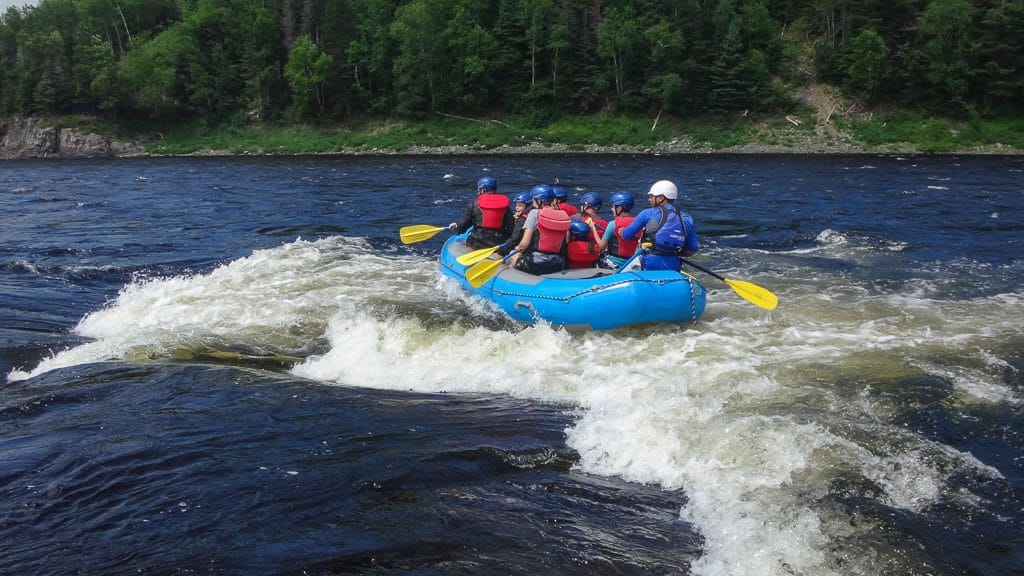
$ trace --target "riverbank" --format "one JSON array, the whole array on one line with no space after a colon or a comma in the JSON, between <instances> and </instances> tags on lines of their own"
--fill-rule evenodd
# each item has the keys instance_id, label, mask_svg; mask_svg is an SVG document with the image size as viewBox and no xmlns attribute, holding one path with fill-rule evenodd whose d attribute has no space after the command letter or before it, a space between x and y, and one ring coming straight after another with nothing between
<instances>
[{"instance_id":1,"label":"riverbank","mask_svg":"<svg viewBox=\"0 0 1024 576\"><path fill-rule=\"evenodd\" d=\"M256 123L239 126L209 126L201 122L139 127L111 126L90 118L15 118L0 122L0 158L84 158L150 156L277 155L332 155L401 154L432 155L605 153L610 154L901 154L930 153L961 154L1024 154L1024 119L1011 118L956 121L895 112L884 115L839 116L821 107L805 109L801 114L748 117L688 119L623 117L608 115L562 118L539 127L513 120L476 119L447 116L418 121L366 119L344 125L315 126Z\"/></svg>"}]
</instances>

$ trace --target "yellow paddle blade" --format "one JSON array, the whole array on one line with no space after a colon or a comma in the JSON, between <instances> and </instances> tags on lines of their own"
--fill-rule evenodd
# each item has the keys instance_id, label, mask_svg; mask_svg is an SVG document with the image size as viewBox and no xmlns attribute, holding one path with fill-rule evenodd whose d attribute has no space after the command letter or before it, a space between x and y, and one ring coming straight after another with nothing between
<instances>
[{"instance_id":1,"label":"yellow paddle blade","mask_svg":"<svg viewBox=\"0 0 1024 576\"><path fill-rule=\"evenodd\" d=\"M403 244L410 244L426 240L432 237L441 231L447 229L446 227L440 227L428 225L414 225L404 227L400 229L400 237Z\"/></svg>"},{"instance_id":2,"label":"yellow paddle blade","mask_svg":"<svg viewBox=\"0 0 1024 576\"><path fill-rule=\"evenodd\" d=\"M764 288L749 282L739 280L723 279L740 297L766 310L773 310L777 307L778 299L776 295Z\"/></svg>"},{"instance_id":3,"label":"yellow paddle blade","mask_svg":"<svg viewBox=\"0 0 1024 576\"><path fill-rule=\"evenodd\" d=\"M484 284L494 276L503 262L503 260L489 260L478 263L467 269L466 274L466 278L472 288L478 288Z\"/></svg>"},{"instance_id":4,"label":"yellow paddle blade","mask_svg":"<svg viewBox=\"0 0 1024 576\"><path fill-rule=\"evenodd\" d=\"M467 266L477 263L486 259L498 250L501 246L500 245L494 247L479 249L459 256L456 260L459 264Z\"/></svg>"}]
</instances>

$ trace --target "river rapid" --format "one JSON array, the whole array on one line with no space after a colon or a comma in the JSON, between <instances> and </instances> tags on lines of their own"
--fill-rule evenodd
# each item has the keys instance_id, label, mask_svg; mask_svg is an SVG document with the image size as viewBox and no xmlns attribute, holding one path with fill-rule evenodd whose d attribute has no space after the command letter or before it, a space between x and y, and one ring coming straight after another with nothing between
<instances>
[{"instance_id":1,"label":"river rapid","mask_svg":"<svg viewBox=\"0 0 1024 576\"><path fill-rule=\"evenodd\" d=\"M991 156L562 155L550 156L211 158L3 162L0 167L0 568L2 574L398 574L447 574L948 575L1024 574L1024 158ZM397 229L410 224L444 225L458 218L480 176L493 175L507 194L558 181L576 198L585 191L632 191L640 200L655 179L673 179L702 239L698 263L728 278L753 282L779 295L779 307L769 313L746 302L713 277L693 271L709 290L706 314L695 324L574 333L544 325L520 326L438 274L437 258L445 233L419 244L401 245Z\"/></svg>"}]
</instances>

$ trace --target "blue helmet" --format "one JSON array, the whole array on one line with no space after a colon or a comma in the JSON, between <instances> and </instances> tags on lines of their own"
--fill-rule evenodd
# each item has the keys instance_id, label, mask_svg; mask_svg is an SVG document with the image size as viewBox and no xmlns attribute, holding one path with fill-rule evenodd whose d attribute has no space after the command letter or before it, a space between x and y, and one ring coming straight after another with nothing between
<instances>
[{"instance_id":1,"label":"blue helmet","mask_svg":"<svg viewBox=\"0 0 1024 576\"><path fill-rule=\"evenodd\" d=\"M555 197L551 187L547 185L536 185L531 191L531 199L538 200L545 204L550 204Z\"/></svg>"},{"instance_id":2,"label":"blue helmet","mask_svg":"<svg viewBox=\"0 0 1024 576\"><path fill-rule=\"evenodd\" d=\"M600 210L603 205L603 201L597 192L588 192L581 195L580 204L588 206L596 210Z\"/></svg>"},{"instance_id":3,"label":"blue helmet","mask_svg":"<svg viewBox=\"0 0 1024 576\"><path fill-rule=\"evenodd\" d=\"M495 178L488 176L479 179L477 183L477 189L482 190L488 192L495 192L497 189L497 183Z\"/></svg>"},{"instance_id":4,"label":"blue helmet","mask_svg":"<svg viewBox=\"0 0 1024 576\"><path fill-rule=\"evenodd\" d=\"M573 239L587 239L591 232L589 226L584 222L580 220L574 220L570 226L570 234Z\"/></svg>"},{"instance_id":5,"label":"blue helmet","mask_svg":"<svg viewBox=\"0 0 1024 576\"><path fill-rule=\"evenodd\" d=\"M513 201L517 203L530 203L532 198L531 193L527 192L520 192L514 196Z\"/></svg>"},{"instance_id":6,"label":"blue helmet","mask_svg":"<svg viewBox=\"0 0 1024 576\"><path fill-rule=\"evenodd\" d=\"M561 202L567 200L568 196L566 191L563 187L559 186L554 186L552 189L555 198Z\"/></svg>"},{"instance_id":7,"label":"blue helmet","mask_svg":"<svg viewBox=\"0 0 1024 576\"><path fill-rule=\"evenodd\" d=\"M634 205L635 199L629 192L619 191L611 195L611 206L621 206L627 211L631 211Z\"/></svg>"}]
</instances>

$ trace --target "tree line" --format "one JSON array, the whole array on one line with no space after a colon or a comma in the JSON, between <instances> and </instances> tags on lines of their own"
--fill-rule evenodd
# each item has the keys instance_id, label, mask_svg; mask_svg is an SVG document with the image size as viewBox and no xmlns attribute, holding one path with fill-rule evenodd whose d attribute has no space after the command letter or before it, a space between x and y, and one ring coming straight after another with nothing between
<instances>
[{"instance_id":1,"label":"tree line","mask_svg":"<svg viewBox=\"0 0 1024 576\"><path fill-rule=\"evenodd\" d=\"M0 115L91 114L116 120L289 121L341 121L360 116L421 116L438 113L492 116L511 113L541 123L558 115L609 112L687 115L750 113L790 109L794 89L811 81L827 81L868 105L894 105L959 116L1019 111L1024 100L1024 0L123 0L43 0L37 7L10 8L0 19Z\"/></svg>"}]
</instances>

